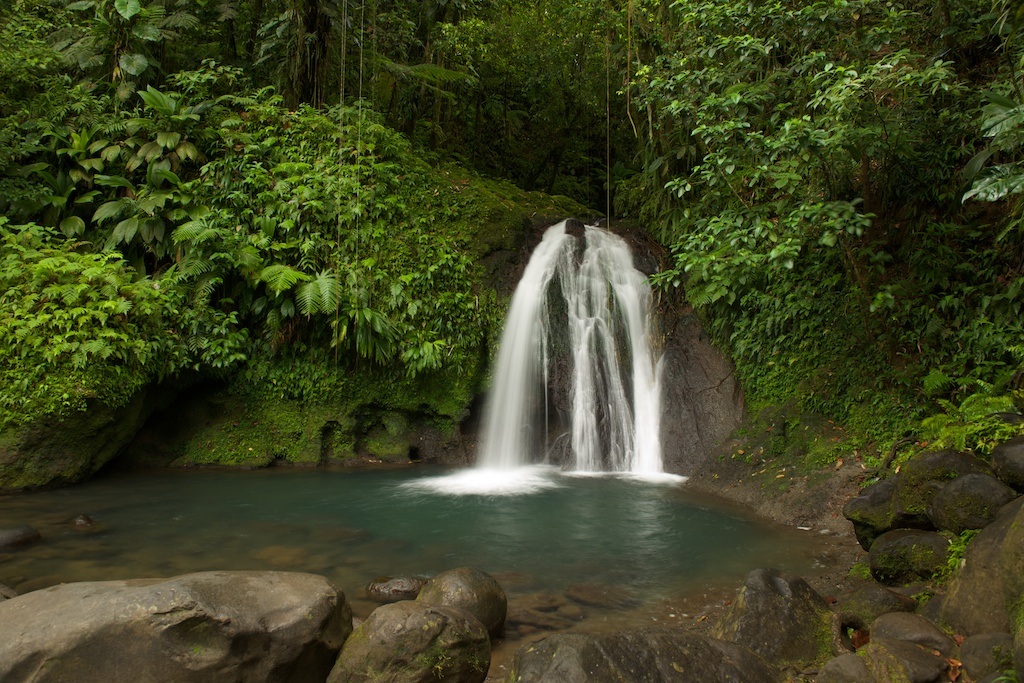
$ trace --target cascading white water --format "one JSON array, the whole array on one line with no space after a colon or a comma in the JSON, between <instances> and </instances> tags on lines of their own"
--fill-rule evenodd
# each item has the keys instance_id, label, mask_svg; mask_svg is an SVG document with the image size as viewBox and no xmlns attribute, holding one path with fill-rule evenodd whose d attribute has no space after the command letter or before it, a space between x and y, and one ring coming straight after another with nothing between
<instances>
[{"instance_id":1,"label":"cascading white water","mask_svg":"<svg viewBox=\"0 0 1024 683\"><path fill-rule=\"evenodd\" d=\"M547 437L536 432L548 423L547 389L548 367L559 330L566 334L573 364L569 440L572 455L563 467L580 472L604 471L655 474L662 472L660 445L660 359L654 351L650 333L651 292L643 275L634 268L629 250L623 239L597 227L586 226L584 248L578 261L579 241L567 233L565 221L550 228L535 251L514 294L500 344L493 389L484 415L484 441L477 467L488 469L512 469L546 459ZM557 281L561 300L551 306L553 281ZM556 311L566 319L552 319Z\"/></svg>"}]
</instances>

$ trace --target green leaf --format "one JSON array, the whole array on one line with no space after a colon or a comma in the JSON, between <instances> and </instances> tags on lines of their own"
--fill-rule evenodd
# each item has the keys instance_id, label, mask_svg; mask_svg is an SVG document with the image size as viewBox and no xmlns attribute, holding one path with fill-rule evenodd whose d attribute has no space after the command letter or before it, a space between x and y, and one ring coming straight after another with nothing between
<instances>
[{"instance_id":1,"label":"green leaf","mask_svg":"<svg viewBox=\"0 0 1024 683\"><path fill-rule=\"evenodd\" d=\"M78 0L67 5L67 9L73 11L80 11L92 8L96 3L92 0Z\"/></svg>"},{"instance_id":2,"label":"green leaf","mask_svg":"<svg viewBox=\"0 0 1024 683\"><path fill-rule=\"evenodd\" d=\"M60 228L64 235L70 238L80 235L85 231L85 224L84 220L77 216L70 216L61 221Z\"/></svg>"},{"instance_id":3,"label":"green leaf","mask_svg":"<svg viewBox=\"0 0 1024 683\"><path fill-rule=\"evenodd\" d=\"M142 40L149 42L155 42L160 40L161 34L159 27L154 24L148 23L140 23L133 27L132 32L134 35Z\"/></svg>"},{"instance_id":4,"label":"green leaf","mask_svg":"<svg viewBox=\"0 0 1024 683\"><path fill-rule=\"evenodd\" d=\"M98 207L92 218L93 222L100 223L117 215L125 205L126 199L119 199L113 201L107 202Z\"/></svg>"},{"instance_id":5,"label":"green leaf","mask_svg":"<svg viewBox=\"0 0 1024 683\"><path fill-rule=\"evenodd\" d=\"M129 20L141 11L141 4L139 0L114 0L114 6L117 12L127 21Z\"/></svg>"},{"instance_id":6,"label":"green leaf","mask_svg":"<svg viewBox=\"0 0 1024 683\"><path fill-rule=\"evenodd\" d=\"M120 55L119 62L120 67L126 72L134 76L140 75L149 67L149 61L145 56L139 53L133 53Z\"/></svg>"}]
</instances>

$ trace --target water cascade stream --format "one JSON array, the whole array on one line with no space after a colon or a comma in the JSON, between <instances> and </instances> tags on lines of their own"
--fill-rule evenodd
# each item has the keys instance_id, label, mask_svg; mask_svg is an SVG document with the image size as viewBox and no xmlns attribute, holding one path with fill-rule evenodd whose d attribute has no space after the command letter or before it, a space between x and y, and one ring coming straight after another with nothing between
<instances>
[{"instance_id":1,"label":"water cascade stream","mask_svg":"<svg viewBox=\"0 0 1024 683\"><path fill-rule=\"evenodd\" d=\"M642 273L633 268L631 252L623 239L599 227L585 227L583 243L567 231L565 221L550 228L532 255L511 302L499 349L493 390L484 415L484 439L478 466L485 469L510 469L550 460L551 435L545 427L553 422L548 388L554 359L562 352L571 356L571 403L567 432L555 441L568 440L569 449L562 462L563 469L579 472L627 472L637 474L662 473L660 445L660 358L651 340L651 292Z\"/></svg>"}]
</instances>

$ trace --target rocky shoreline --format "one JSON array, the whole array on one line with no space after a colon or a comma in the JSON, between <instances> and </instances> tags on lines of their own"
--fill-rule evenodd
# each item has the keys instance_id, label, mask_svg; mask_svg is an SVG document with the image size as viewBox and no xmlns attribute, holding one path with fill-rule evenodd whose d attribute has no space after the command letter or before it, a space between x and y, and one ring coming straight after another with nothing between
<instances>
[{"instance_id":1,"label":"rocky shoreline","mask_svg":"<svg viewBox=\"0 0 1024 683\"><path fill-rule=\"evenodd\" d=\"M853 458L818 476L735 457L732 443L688 481L687 487L747 506L762 516L828 538L828 558L819 572L799 577L768 568L753 570L737 593L710 596L671 623L595 634L572 631L588 596L538 596L529 604L510 607L500 584L484 572L462 567L428 580L400 580L367 587L380 606L363 621L353 620L349 598L322 576L289 572L207 572L160 580L71 583L15 596L0 589L0 681L32 680L291 681L770 681L794 680L859 683L890 681L995 681L1024 675L1024 497L1024 436L1000 446L989 461L950 451L919 454L884 479ZM510 629L529 634L515 653L492 660L492 640ZM0 530L0 551L32 545L38 538L31 527ZM507 652L513 638L494 642Z\"/></svg>"}]
</instances>

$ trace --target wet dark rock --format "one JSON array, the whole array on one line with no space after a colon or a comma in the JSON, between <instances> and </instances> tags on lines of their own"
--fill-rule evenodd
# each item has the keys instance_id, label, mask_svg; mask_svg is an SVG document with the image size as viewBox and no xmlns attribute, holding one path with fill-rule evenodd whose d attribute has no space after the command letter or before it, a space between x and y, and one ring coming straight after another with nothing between
<instances>
[{"instance_id":1,"label":"wet dark rock","mask_svg":"<svg viewBox=\"0 0 1024 683\"><path fill-rule=\"evenodd\" d=\"M575 584L566 589L565 596L575 602L585 606L609 609L619 609L632 606L638 603L635 596L624 588L599 584Z\"/></svg>"},{"instance_id":2,"label":"wet dark rock","mask_svg":"<svg viewBox=\"0 0 1024 683\"><path fill-rule=\"evenodd\" d=\"M930 523L927 517L927 509L934 495L947 483L964 475L977 473L992 475L991 468L983 461L975 456L951 450L944 450L922 453L912 458L903 465L896 481L896 504L901 512L924 524ZM919 527L915 524L906 526Z\"/></svg>"},{"instance_id":3,"label":"wet dark rock","mask_svg":"<svg viewBox=\"0 0 1024 683\"><path fill-rule=\"evenodd\" d=\"M71 525L77 529L84 529L94 527L96 523L91 517L85 514L79 514L71 520Z\"/></svg>"},{"instance_id":4,"label":"wet dark rock","mask_svg":"<svg viewBox=\"0 0 1024 683\"><path fill-rule=\"evenodd\" d=\"M435 681L451 681L455 683L479 683L485 680L490 661L490 643L486 629L476 618L460 608L424 603L420 601L404 601L378 607L347 639L335 666L327 679L328 683L429 683Z\"/></svg>"},{"instance_id":5,"label":"wet dark rock","mask_svg":"<svg viewBox=\"0 0 1024 683\"><path fill-rule=\"evenodd\" d=\"M573 604L568 604L560 607L556 610L556 614L563 617L576 621L582 620L585 616L585 611L579 605Z\"/></svg>"},{"instance_id":6,"label":"wet dark rock","mask_svg":"<svg viewBox=\"0 0 1024 683\"><path fill-rule=\"evenodd\" d=\"M838 651L838 619L824 599L803 579L772 569L757 569L748 574L746 581L732 604L711 631L711 636L742 645L776 664L804 666L825 660Z\"/></svg>"},{"instance_id":7,"label":"wet dark rock","mask_svg":"<svg viewBox=\"0 0 1024 683\"><path fill-rule=\"evenodd\" d=\"M555 614L530 609L511 607L508 612L506 620L507 625L514 628L521 626L528 626L534 629L552 631L561 630L571 627L573 623L572 619Z\"/></svg>"},{"instance_id":8,"label":"wet dark rock","mask_svg":"<svg viewBox=\"0 0 1024 683\"><path fill-rule=\"evenodd\" d=\"M949 665L943 657L935 655L918 645L909 642L876 638L859 650L858 654L863 660L877 683L887 683L899 681L909 681L909 683L936 683L947 679L946 674Z\"/></svg>"},{"instance_id":9,"label":"wet dark rock","mask_svg":"<svg viewBox=\"0 0 1024 683\"><path fill-rule=\"evenodd\" d=\"M855 589L838 600L838 607L842 628L866 629L878 617L884 614L892 612L913 612L917 606L916 601L909 597L893 591L874 582L870 582Z\"/></svg>"},{"instance_id":10,"label":"wet dark rock","mask_svg":"<svg viewBox=\"0 0 1024 683\"><path fill-rule=\"evenodd\" d=\"M872 639L881 639L898 640L912 642L931 650L936 650L945 656L951 656L956 648L955 643L937 626L927 619L917 614L900 612L881 615L870 625L870 632Z\"/></svg>"},{"instance_id":11,"label":"wet dark rock","mask_svg":"<svg viewBox=\"0 0 1024 683\"><path fill-rule=\"evenodd\" d=\"M0 603L0 680L44 683L60 681L159 681L168 683L225 680L258 683L324 680L351 628L351 611L342 592L323 577L302 573L233 571L195 573L170 579L71 583L30 592Z\"/></svg>"},{"instance_id":12,"label":"wet dark rock","mask_svg":"<svg viewBox=\"0 0 1024 683\"><path fill-rule=\"evenodd\" d=\"M683 681L743 681L769 683L780 680L780 673L761 657L742 646L693 633L651 628L602 636L572 633L556 634L524 646L516 653L505 681L511 683L622 683L626 682L663 683Z\"/></svg>"},{"instance_id":13,"label":"wet dark rock","mask_svg":"<svg viewBox=\"0 0 1024 683\"><path fill-rule=\"evenodd\" d=\"M403 600L414 600L428 580L417 577L379 577L367 585L365 590L371 599L384 603L397 602Z\"/></svg>"},{"instance_id":14,"label":"wet dark rock","mask_svg":"<svg viewBox=\"0 0 1024 683\"><path fill-rule=\"evenodd\" d=\"M12 528L0 529L0 551L7 551L21 548L42 539L41 534L37 529L29 525L23 525Z\"/></svg>"},{"instance_id":15,"label":"wet dark rock","mask_svg":"<svg viewBox=\"0 0 1024 683\"><path fill-rule=\"evenodd\" d=\"M4 584L0 584L0 601L13 598L18 595L17 591Z\"/></svg>"},{"instance_id":16,"label":"wet dark rock","mask_svg":"<svg viewBox=\"0 0 1024 683\"><path fill-rule=\"evenodd\" d=\"M1012 667L1013 661L1013 637L1008 633L986 633L972 636L965 639L959 650L959 658L967 674L972 678L977 680L994 673L1002 672Z\"/></svg>"},{"instance_id":17,"label":"wet dark rock","mask_svg":"<svg viewBox=\"0 0 1024 683\"><path fill-rule=\"evenodd\" d=\"M478 619L492 636L501 635L507 612L507 599L503 589L493 577L482 571L472 568L464 567L446 571L429 580L419 593L417 600L423 603L461 608Z\"/></svg>"},{"instance_id":18,"label":"wet dark rock","mask_svg":"<svg viewBox=\"0 0 1024 683\"><path fill-rule=\"evenodd\" d=\"M969 635L999 631L1009 631L1010 623L1003 583L1002 555L1004 542L1017 512L1021 507L1021 502L1015 502L1003 508L995 521L977 534L970 543L964 556L961 567L950 583L941 611L941 621L962 635Z\"/></svg>"},{"instance_id":19,"label":"wet dark rock","mask_svg":"<svg viewBox=\"0 0 1024 683\"><path fill-rule=\"evenodd\" d=\"M828 661L820 670L816 679L816 683L875 683L876 680L869 669L864 658L860 657L855 654L847 653L838 656Z\"/></svg>"},{"instance_id":20,"label":"wet dark rock","mask_svg":"<svg viewBox=\"0 0 1024 683\"><path fill-rule=\"evenodd\" d=\"M990 457L995 474L1003 482L1017 490L1024 492L1024 436L1018 436L997 446L992 452Z\"/></svg>"},{"instance_id":21,"label":"wet dark rock","mask_svg":"<svg viewBox=\"0 0 1024 683\"><path fill-rule=\"evenodd\" d=\"M965 530L983 528L994 520L999 509L1016 497L1017 493L994 477L984 474L966 474L944 485L934 496L928 507L928 516L937 529L958 534Z\"/></svg>"},{"instance_id":22,"label":"wet dark rock","mask_svg":"<svg viewBox=\"0 0 1024 683\"><path fill-rule=\"evenodd\" d=\"M882 534L897 528L930 528L930 524L924 516L906 514L899 508L896 493L896 482L897 478L884 480L867 487L857 496L847 501L843 508L843 514L853 525L856 538L864 549L868 550L875 539Z\"/></svg>"},{"instance_id":23,"label":"wet dark rock","mask_svg":"<svg viewBox=\"0 0 1024 683\"><path fill-rule=\"evenodd\" d=\"M948 552L949 541L938 533L925 531L900 529L887 532L878 537L872 544L870 552L870 565L872 576L880 582L892 585L918 580L928 580L937 574L945 565Z\"/></svg>"}]
</instances>

